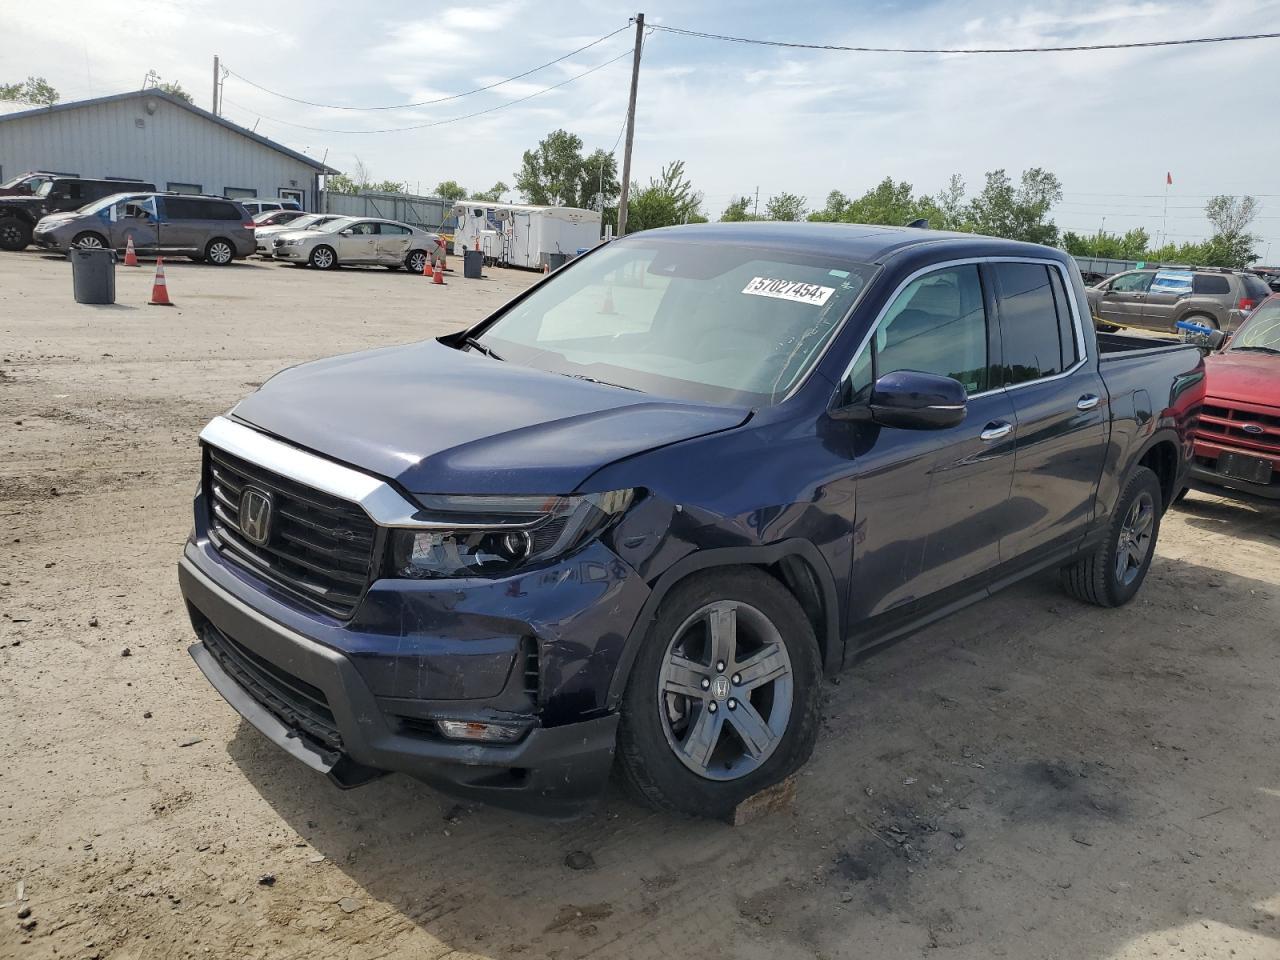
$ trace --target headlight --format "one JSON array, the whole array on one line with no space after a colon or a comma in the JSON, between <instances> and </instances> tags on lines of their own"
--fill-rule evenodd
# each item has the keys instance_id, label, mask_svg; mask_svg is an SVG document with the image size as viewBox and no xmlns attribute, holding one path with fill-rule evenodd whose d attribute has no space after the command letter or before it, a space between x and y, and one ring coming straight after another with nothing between
<instances>
[{"instance_id":1,"label":"headlight","mask_svg":"<svg viewBox=\"0 0 1280 960\"><path fill-rule=\"evenodd\" d=\"M296 246L300 245L302 241L299 239L286 239L281 242L281 245L286 246Z\"/></svg>"},{"instance_id":2,"label":"headlight","mask_svg":"<svg viewBox=\"0 0 1280 960\"><path fill-rule=\"evenodd\" d=\"M629 489L590 494L563 496L418 496L432 529L399 529L391 532L392 567L397 576L415 579L502 575L525 565L559 557L596 535L630 506L635 492Z\"/></svg>"}]
</instances>

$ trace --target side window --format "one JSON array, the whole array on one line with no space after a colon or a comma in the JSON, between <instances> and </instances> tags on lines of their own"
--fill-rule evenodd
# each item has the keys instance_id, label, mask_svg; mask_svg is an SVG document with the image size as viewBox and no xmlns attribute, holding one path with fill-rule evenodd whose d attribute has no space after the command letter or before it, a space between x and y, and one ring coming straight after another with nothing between
<instances>
[{"instance_id":1,"label":"side window","mask_svg":"<svg viewBox=\"0 0 1280 960\"><path fill-rule=\"evenodd\" d=\"M996 292L1001 328L1005 385L1013 385L1057 374L1064 369L1059 321L1048 268L1044 264L1000 262L991 265L996 279Z\"/></svg>"},{"instance_id":2,"label":"side window","mask_svg":"<svg viewBox=\"0 0 1280 960\"><path fill-rule=\"evenodd\" d=\"M168 196L165 200L165 210L167 218L171 220L189 220L201 218L200 202Z\"/></svg>"},{"instance_id":3,"label":"side window","mask_svg":"<svg viewBox=\"0 0 1280 960\"><path fill-rule=\"evenodd\" d=\"M1192 293L1199 295L1225 295L1230 293L1230 286L1227 276L1219 274L1198 274L1193 275L1192 288Z\"/></svg>"},{"instance_id":4,"label":"side window","mask_svg":"<svg viewBox=\"0 0 1280 960\"><path fill-rule=\"evenodd\" d=\"M936 271L915 280L894 300L872 338L870 354L875 379L897 370L911 370L950 377L962 383L970 395L990 388L987 352L987 323L978 266L970 264ZM858 375L862 357L852 372ZM855 395L861 386L854 380Z\"/></svg>"},{"instance_id":5,"label":"side window","mask_svg":"<svg viewBox=\"0 0 1280 960\"><path fill-rule=\"evenodd\" d=\"M384 223L379 225L381 235L394 235L398 236L407 235L412 232L408 228L395 224L388 224Z\"/></svg>"},{"instance_id":6,"label":"side window","mask_svg":"<svg viewBox=\"0 0 1280 960\"><path fill-rule=\"evenodd\" d=\"M80 200L84 198L83 184L77 181L73 181L63 184L64 194L67 199L74 200Z\"/></svg>"},{"instance_id":7,"label":"side window","mask_svg":"<svg viewBox=\"0 0 1280 960\"><path fill-rule=\"evenodd\" d=\"M378 233L378 224L370 222L358 222L351 227L353 235L373 235Z\"/></svg>"},{"instance_id":8,"label":"side window","mask_svg":"<svg viewBox=\"0 0 1280 960\"><path fill-rule=\"evenodd\" d=\"M1113 292L1146 292L1150 287L1154 275L1149 272L1122 274L1112 281L1109 289Z\"/></svg>"},{"instance_id":9,"label":"side window","mask_svg":"<svg viewBox=\"0 0 1280 960\"><path fill-rule=\"evenodd\" d=\"M1063 369L1071 368L1081 357L1076 335L1075 325L1068 292L1064 284L1061 272L1053 267L1049 269L1058 320L1060 342L1062 351Z\"/></svg>"}]
</instances>

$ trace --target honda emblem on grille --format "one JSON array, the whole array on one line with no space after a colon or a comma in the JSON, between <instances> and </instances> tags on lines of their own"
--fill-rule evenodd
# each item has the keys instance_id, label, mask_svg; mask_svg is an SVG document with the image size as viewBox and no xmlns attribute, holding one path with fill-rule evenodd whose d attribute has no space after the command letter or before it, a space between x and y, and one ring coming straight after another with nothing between
<instances>
[{"instance_id":1,"label":"honda emblem on grille","mask_svg":"<svg viewBox=\"0 0 1280 960\"><path fill-rule=\"evenodd\" d=\"M255 545L262 546L266 544L270 536L270 527L272 508L272 499L269 493L254 487L246 487L241 495L239 511L239 528L244 537Z\"/></svg>"},{"instance_id":2,"label":"honda emblem on grille","mask_svg":"<svg viewBox=\"0 0 1280 960\"><path fill-rule=\"evenodd\" d=\"M1264 428L1258 424L1252 423L1247 423L1242 426L1242 428L1246 433L1257 435L1264 433Z\"/></svg>"}]
</instances>

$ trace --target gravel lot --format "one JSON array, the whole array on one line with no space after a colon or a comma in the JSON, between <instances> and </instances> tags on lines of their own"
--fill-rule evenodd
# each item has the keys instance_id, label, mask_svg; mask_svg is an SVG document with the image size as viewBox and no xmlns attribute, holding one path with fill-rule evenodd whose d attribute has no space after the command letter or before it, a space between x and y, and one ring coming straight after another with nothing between
<instances>
[{"instance_id":1,"label":"gravel lot","mask_svg":"<svg viewBox=\"0 0 1280 960\"><path fill-rule=\"evenodd\" d=\"M792 808L743 827L672 821L633 806L614 789L595 815L556 824L454 803L401 776L342 793L265 741L215 694L185 654L191 635L176 586L175 564L188 529L200 426L281 367L315 357L442 334L480 317L537 277L508 270L442 287L382 270L306 271L252 262L222 269L175 262L167 271L175 310L145 307L152 270L120 270L116 307L75 305L67 262L32 252L0 255L0 716L0 957L462 958L1121 957L1280 957L1280 515L1196 493L1166 518L1154 569L1137 602L1108 612L1069 601L1048 577L1021 585L869 659L830 684L823 733Z\"/></svg>"}]
</instances>

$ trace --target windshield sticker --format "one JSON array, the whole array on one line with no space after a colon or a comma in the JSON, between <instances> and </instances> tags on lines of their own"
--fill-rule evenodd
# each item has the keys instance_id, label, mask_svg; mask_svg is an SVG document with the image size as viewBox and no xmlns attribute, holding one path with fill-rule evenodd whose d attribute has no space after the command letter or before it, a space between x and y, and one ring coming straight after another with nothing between
<instances>
[{"instance_id":1,"label":"windshield sticker","mask_svg":"<svg viewBox=\"0 0 1280 960\"><path fill-rule=\"evenodd\" d=\"M767 277L755 277L741 290L743 294L767 297L820 306L824 305L836 289L815 284Z\"/></svg>"}]
</instances>

